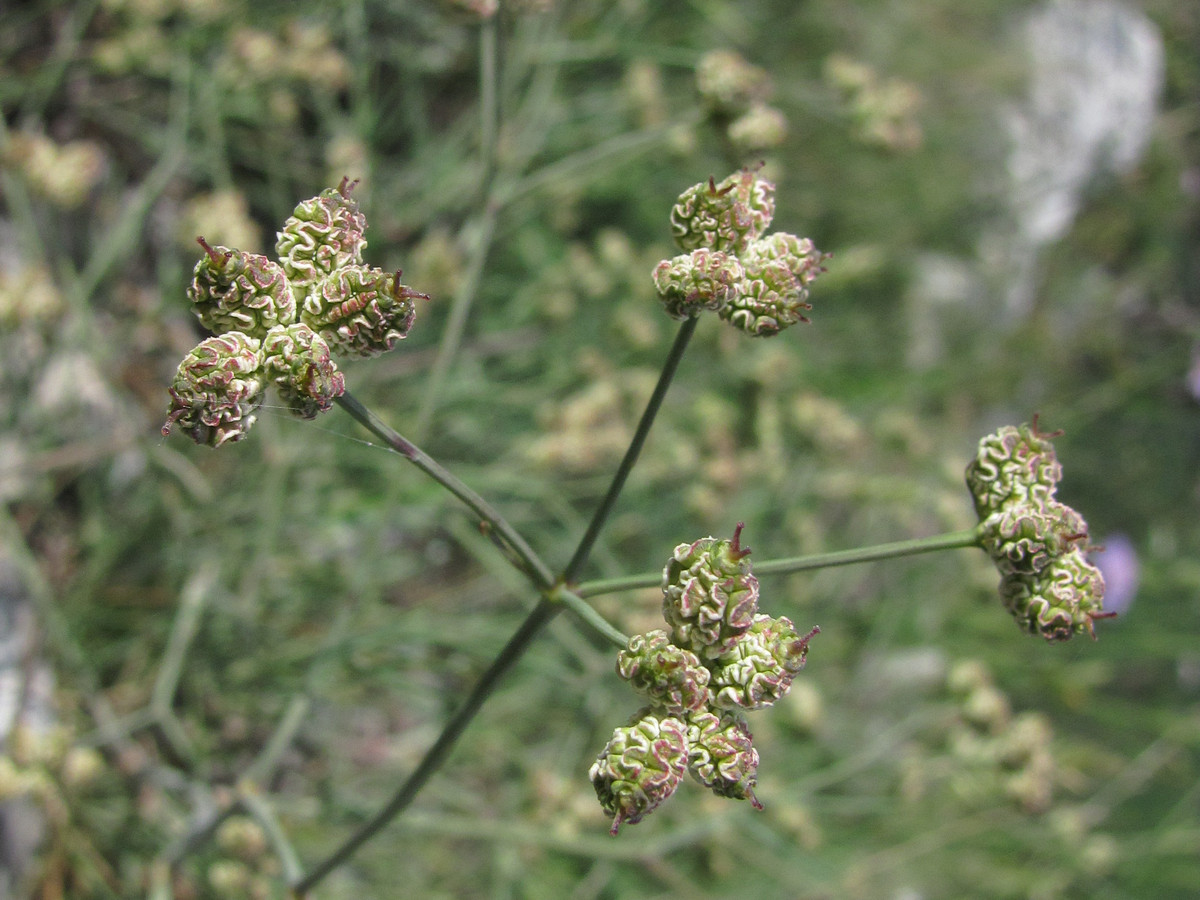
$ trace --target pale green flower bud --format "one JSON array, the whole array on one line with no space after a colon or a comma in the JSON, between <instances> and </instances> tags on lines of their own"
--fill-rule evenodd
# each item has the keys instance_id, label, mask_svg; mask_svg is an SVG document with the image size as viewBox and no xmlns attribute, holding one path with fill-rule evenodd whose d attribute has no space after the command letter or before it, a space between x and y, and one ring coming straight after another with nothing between
<instances>
[{"instance_id":1,"label":"pale green flower bud","mask_svg":"<svg viewBox=\"0 0 1200 900\"><path fill-rule=\"evenodd\" d=\"M400 272L389 274L379 269L360 266L349 266L339 269L320 281L306 296L302 304L301 320L323 336L335 354L363 357L372 356L391 350L396 342L406 336L415 318L414 299L428 297L400 283Z\"/></svg>"},{"instance_id":2,"label":"pale green flower bud","mask_svg":"<svg viewBox=\"0 0 1200 900\"><path fill-rule=\"evenodd\" d=\"M811 240L799 238L787 233L775 233L750 242L741 255L745 276L740 293L719 311L722 318L753 336L771 336L796 323L809 321L805 314L812 306L807 302L808 286L823 269L821 264L825 256L816 249Z\"/></svg>"},{"instance_id":3,"label":"pale green flower bud","mask_svg":"<svg viewBox=\"0 0 1200 900\"><path fill-rule=\"evenodd\" d=\"M758 104L751 107L729 124L727 132L730 141L737 150L743 154L776 148L782 144L787 135L787 119L779 109L763 104Z\"/></svg>"},{"instance_id":4,"label":"pale green flower bud","mask_svg":"<svg viewBox=\"0 0 1200 900\"><path fill-rule=\"evenodd\" d=\"M719 796L735 799L748 799L757 810L763 806L754 795L759 754L752 744L752 736L744 720L739 716L727 714L719 716L705 710L687 718L687 735L689 751L689 772L701 783Z\"/></svg>"},{"instance_id":5,"label":"pale green flower bud","mask_svg":"<svg viewBox=\"0 0 1200 900\"><path fill-rule=\"evenodd\" d=\"M702 100L710 111L718 115L735 115L751 105L761 103L770 96L772 86L767 71L750 63L736 51L714 50L703 55L696 67L696 86Z\"/></svg>"},{"instance_id":6,"label":"pale green flower bud","mask_svg":"<svg viewBox=\"0 0 1200 900\"><path fill-rule=\"evenodd\" d=\"M253 819L246 816L236 815L227 819L221 824L216 833L216 843L221 849L246 861L252 861L260 858L269 849L269 843L261 826Z\"/></svg>"},{"instance_id":7,"label":"pale green flower bud","mask_svg":"<svg viewBox=\"0 0 1200 900\"><path fill-rule=\"evenodd\" d=\"M222 859L214 862L207 868L207 879L209 887L220 897L224 898L243 897L249 896L249 888L251 881L251 870L243 863L236 860Z\"/></svg>"},{"instance_id":8,"label":"pale green flower bud","mask_svg":"<svg viewBox=\"0 0 1200 900\"><path fill-rule=\"evenodd\" d=\"M1087 631L1095 639L1094 620L1112 617L1115 613L1102 613L1105 582L1099 569L1086 560L1081 549L1076 546L1054 559L1037 574L1014 574L1003 577L1000 586L1000 593L1003 603L1020 626L1029 633L1040 635L1050 642L1067 640L1077 633Z\"/></svg>"},{"instance_id":9,"label":"pale green flower bud","mask_svg":"<svg viewBox=\"0 0 1200 900\"><path fill-rule=\"evenodd\" d=\"M17 765L15 761L6 755L0 755L0 803L5 803L30 791L30 781L23 769Z\"/></svg>"},{"instance_id":10,"label":"pale green flower bud","mask_svg":"<svg viewBox=\"0 0 1200 900\"><path fill-rule=\"evenodd\" d=\"M672 715L681 715L686 711L696 711L704 708L710 700L708 685L710 674L695 654L671 643L666 631L657 630L635 636L630 639L627 649L618 653L617 670L620 677L629 682L635 690Z\"/></svg>"},{"instance_id":11,"label":"pale green flower bud","mask_svg":"<svg viewBox=\"0 0 1200 900\"><path fill-rule=\"evenodd\" d=\"M737 296L744 274L743 268L737 257L727 253L701 248L659 263L652 274L656 288L668 314L674 318L683 320L704 310L718 310Z\"/></svg>"},{"instance_id":12,"label":"pale green flower bud","mask_svg":"<svg viewBox=\"0 0 1200 900\"><path fill-rule=\"evenodd\" d=\"M331 407L333 399L345 393L345 378L331 358L329 346L323 338L302 322L291 325L277 327L268 332L262 343L262 353L265 376L277 389L282 400L296 415L310 419Z\"/></svg>"},{"instance_id":13,"label":"pale green flower bud","mask_svg":"<svg viewBox=\"0 0 1200 900\"><path fill-rule=\"evenodd\" d=\"M362 252L367 243L365 239L366 218L349 194L357 183L344 178L338 188L325 190L317 196L298 204L278 235L276 252L289 279L299 294L305 294L316 283L337 269L347 266L359 266L363 263Z\"/></svg>"},{"instance_id":14,"label":"pale green flower bud","mask_svg":"<svg viewBox=\"0 0 1200 900\"><path fill-rule=\"evenodd\" d=\"M677 546L663 573L663 614L671 629L673 643L695 652L703 661L712 660L729 651L752 624L757 609L759 586L747 558L750 551L739 545L740 523L732 540L720 540L710 537Z\"/></svg>"},{"instance_id":15,"label":"pale green flower bud","mask_svg":"<svg viewBox=\"0 0 1200 900\"><path fill-rule=\"evenodd\" d=\"M711 178L706 182L695 185L680 195L671 213L672 230L677 245L686 252L702 248L738 253L750 242L763 233L770 224L775 211L774 184L759 177L756 170L744 169L718 184Z\"/></svg>"},{"instance_id":16,"label":"pale green flower bud","mask_svg":"<svg viewBox=\"0 0 1200 900\"><path fill-rule=\"evenodd\" d=\"M589 776L604 810L614 817L611 832L614 836L623 823L635 824L674 793L687 769L689 756L685 725L680 719L670 716L660 716L647 709L638 714L630 725L616 729L606 747L589 771Z\"/></svg>"},{"instance_id":17,"label":"pale green flower bud","mask_svg":"<svg viewBox=\"0 0 1200 900\"><path fill-rule=\"evenodd\" d=\"M76 746L68 750L63 759L60 772L60 777L64 786L76 790L85 788L95 782L104 771L106 764L105 759L99 751L92 747Z\"/></svg>"},{"instance_id":18,"label":"pale green flower bud","mask_svg":"<svg viewBox=\"0 0 1200 900\"><path fill-rule=\"evenodd\" d=\"M1057 484L1061 477L1061 467L1049 438L1056 435L1038 432L1036 416L1033 423L1017 427L1006 426L980 440L976 457L967 467L966 480L980 518L993 514L1006 504L1021 503L1042 508L1053 498Z\"/></svg>"},{"instance_id":19,"label":"pale green flower bud","mask_svg":"<svg viewBox=\"0 0 1200 900\"><path fill-rule=\"evenodd\" d=\"M212 247L202 238L197 238L206 253L196 265L187 293L193 304L193 310L203 325L215 334L234 331L261 339L270 328L295 322L297 313L296 303L282 267L266 257L220 246Z\"/></svg>"},{"instance_id":20,"label":"pale green flower bud","mask_svg":"<svg viewBox=\"0 0 1200 900\"><path fill-rule=\"evenodd\" d=\"M1034 574L1041 571L1054 559L1062 555L1078 542L1086 540L1088 532L1087 524L1081 515L1070 507L1056 500L1050 500L1041 508L1022 503L1010 503L980 522L979 531L981 545L992 558L1001 574Z\"/></svg>"},{"instance_id":21,"label":"pale green flower bud","mask_svg":"<svg viewBox=\"0 0 1200 900\"><path fill-rule=\"evenodd\" d=\"M240 441L255 421L254 413L263 400L266 382L263 371L260 341L241 332L231 331L204 340L187 355L180 365L169 391L172 401L167 420L162 429L164 435L168 435L174 425L178 425L197 443L217 447L225 443Z\"/></svg>"},{"instance_id":22,"label":"pale green flower bud","mask_svg":"<svg viewBox=\"0 0 1200 900\"><path fill-rule=\"evenodd\" d=\"M789 619L758 615L749 630L739 638L730 650L713 663L710 687L714 696L714 705L723 709L757 710L774 704L787 693L795 676L805 665L809 640L820 631L817 627L804 636L800 636Z\"/></svg>"}]
</instances>

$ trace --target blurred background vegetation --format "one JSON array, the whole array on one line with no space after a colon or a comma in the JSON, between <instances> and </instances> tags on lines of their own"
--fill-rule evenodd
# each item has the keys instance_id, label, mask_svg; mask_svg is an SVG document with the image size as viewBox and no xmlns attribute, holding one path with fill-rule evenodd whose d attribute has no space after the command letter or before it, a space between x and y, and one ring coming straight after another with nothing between
<instances>
[{"instance_id":1,"label":"blurred background vegetation","mask_svg":"<svg viewBox=\"0 0 1200 900\"><path fill-rule=\"evenodd\" d=\"M563 618L518 666L414 808L318 889L319 897L1190 897L1200 882L1200 11L1193 0L718 2L509 2L497 13L471 2L251 2L243 0L41 0L0 12L0 586L3 590L2 890L14 897L283 897L288 866L321 860L403 779L531 603L529 593L457 503L335 411L310 424L267 407L248 440L216 452L159 434L174 366L203 335L186 307L196 237L263 253L295 203L351 175L370 225L366 258L432 295L408 340L390 355L346 367L350 390L499 506L552 564L564 564L627 441L675 329L654 300L649 271L672 250L667 213L684 187L759 160L779 188L775 228L811 237L834 257L814 290L813 323L761 341L704 320L644 454L592 561L593 578L658 570L677 542L730 533L739 520L758 560L971 528L962 470L983 433L1040 414L1065 466L1060 494L1116 552L1108 578L1122 617L1100 625L1100 639L1052 646L1020 634L998 603L995 570L974 550L763 580L763 609L823 630L787 702L754 720L763 812L686 785L665 807L613 840L585 773L611 731L638 707L607 647ZM1113 129L1048 153L1049 186L1029 191L1013 161L1044 137L1112 112L1105 92L1081 96L1030 138L1046 76L1046 20L1109 28L1116 92L1150 99ZM757 121L711 115L696 95L696 66L712 50L736 51L774 85ZM657 590L597 597L601 611L628 634L657 626ZM1029 204L1054 196L1069 207L1058 227L1033 233Z\"/></svg>"}]
</instances>

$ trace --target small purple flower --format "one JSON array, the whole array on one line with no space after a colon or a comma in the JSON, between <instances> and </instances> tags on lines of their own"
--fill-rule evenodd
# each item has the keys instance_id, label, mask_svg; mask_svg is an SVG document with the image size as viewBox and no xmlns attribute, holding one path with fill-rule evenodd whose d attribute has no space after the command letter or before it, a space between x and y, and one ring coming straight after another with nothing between
<instances>
[{"instance_id":1,"label":"small purple flower","mask_svg":"<svg viewBox=\"0 0 1200 900\"><path fill-rule=\"evenodd\" d=\"M1185 379L1189 392L1195 401L1200 402L1200 353L1196 353L1193 357L1192 363Z\"/></svg>"},{"instance_id":2,"label":"small purple flower","mask_svg":"<svg viewBox=\"0 0 1200 900\"><path fill-rule=\"evenodd\" d=\"M1105 609L1123 615L1131 605L1136 594L1139 581L1140 565L1137 553L1132 541L1126 534L1116 533L1102 540L1102 549L1093 550L1094 562L1103 574L1106 586L1105 597Z\"/></svg>"}]
</instances>

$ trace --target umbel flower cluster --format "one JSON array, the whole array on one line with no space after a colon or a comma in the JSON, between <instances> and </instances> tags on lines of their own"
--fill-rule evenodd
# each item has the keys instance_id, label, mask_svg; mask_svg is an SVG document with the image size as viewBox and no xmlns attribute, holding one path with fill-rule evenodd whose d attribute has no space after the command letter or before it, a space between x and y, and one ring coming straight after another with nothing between
<instances>
[{"instance_id":1,"label":"umbel flower cluster","mask_svg":"<svg viewBox=\"0 0 1200 900\"><path fill-rule=\"evenodd\" d=\"M715 310L721 319L754 336L771 336L796 323L807 320L809 285L821 271L827 255L818 251L811 240L780 232L765 235L775 212L774 185L750 169L744 169L717 183L713 178L690 188L679 197L670 215L674 239L683 254L657 264L653 276L657 291L669 315L682 320L706 310Z\"/></svg>"},{"instance_id":2,"label":"umbel flower cluster","mask_svg":"<svg viewBox=\"0 0 1200 900\"><path fill-rule=\"evenodd\" d=\"M400 283L401 272L390 273L363 265L365 217L350 194L356 183L344 178L341 184L299 204L277 236L277 263L266 256L209 244L199 237L204 255L196 265L188 292L194 314L215 335L202 341L182 360L169 391L171 404L163 434L178 426L197 442L215 447L242 439L253 424L268 387L274 385L283 403L296 415L309 419L330 408L334 399L345 392L345 381L332 356L365 357L385 352L407 335L415 315L414 299L428 297Z\"/></svg>"},{"instance_id":3,"label":"umbel flower cluster","mask_svg":"<svg viewBox=\"0 0 1200 900\"><path fill-rule=\"evenodd\" d=\"M695 76L697 90L702 103L715 125L723 129L725 136L734 149L741 153L750 153L778 147L786 136L787 122L783 112L767 103L773 91L770 77L766 70L750 63L736 51L718 49L706 53L697 64Z\"/></svg>"},{"instance_id":4,"label":"umbel flower cluster","mask_svg":"<svg viewBox=\"0 0 1200 900\"><path fill-rule=\"evenodd\" d=\"M1101 572L1084 556L1089 549L1087 523L1078 512L1054 498L1062 470L1050 439L1057 435L1038 432L1036 416L1032 424L1005 427L981 439L976 457L967 467L966 478L980 521L978 532L980 543L1001 572L1000 593L1005 606L1024 630L1052 641L1064 641L1085 630L1094 637L1094 620L1116 615L1102 612L1105 584Z\"/></svg>"},{"instance_id":5,"label":"umbel flower cluster","mask_svg":"<svg viewBox=\"0 0 1200 900\"><path fill-rule=\"evenodd\" d=\"M589 773L602 807L613 817L612 834L624 823L636 823L672 795L687 772L719 796L749 800L757 809L762 807L753 793L759 759L743 714L770 706L782 698L805 663L809 642L819 629L800 635L787 617L774 618L758 612L759 583L751 571L748 548L740 547L740 523L730 541L710 537L677 546L663 573L663 612L668 628L634 636L618 655L617 671L648 703L626 725L617 729Z\"/></svg>"}]
</instances>

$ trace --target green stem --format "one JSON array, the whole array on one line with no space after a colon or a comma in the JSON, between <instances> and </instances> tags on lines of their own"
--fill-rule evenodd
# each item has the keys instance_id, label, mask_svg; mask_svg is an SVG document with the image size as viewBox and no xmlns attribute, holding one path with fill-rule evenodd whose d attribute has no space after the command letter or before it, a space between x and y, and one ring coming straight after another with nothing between
<instances>
[{"instance_id":1,"label":"green stem","mask_svg":"<svg viewBox=\"0 0 1200 900\"><path fill-rule=\"evenodd\" d=\"M488 204L476 219L464 225L463 232L469 235L471 247L466 271L459 288L456 292L435 360L423 390L423 402L418 414L415 432L423 437L428 434L451 367L462 343L469 315L481 281L484 266L492 245L499 208L497 204Z\"/></svg>"},{"instance_id":2,"label":"green stem","mask_svg":"<svg viewBox=\"0 0 1200 900\"><path fill-rule=\"evenodd\" d=\"M620 649L624 649L628 646L629 638L612 625L582 598L576 594L564 588L559 588L554 595L568 609L587 625Z\"/></svg>"},{"instance_id":3,"label":"green stem","mask_svg":"<svg viewBox=\"0 0 1200 900\"><path fill-rule=\"evenodd\" d=\"M574 582L585 565L604 525L640 453L684 353L697 325L698 317L693 316L684 321L669 352L658 381L643 413L631 442L600 505L596 510L586 531L562 576L562 582L569 585Z\"/></svg>"},{"instance_id":4,"label":"green stem","mask_svg":"<svg viewBox=\"0 0 1200 900\"><path fill-rule=\"evenodd\" d=\"M485 199L491 195L492 182L495 174L498 146L499 112L498 92L499 88L498 53L498 34L497 17L493 16L482 23L480 33L480 151L482 159L481 172L481 196Z\"/></svg>"},{"instance_id":5,"label":"green stem","mask_svg":"<svg viewBox=\"0 0 1200 900\"><path fill-rule=\"evenodd\" d=\"M945 550L980 546L976 528L929 537L898 541L856 549L765 561L754 564L754 573L758 576L772 574L782 574L889 559ZM662 579L661 573L646 573L639 575L581 583L574 591L581 599L621 591L659 586Z\"/></svg>"},{"instance_id":6,"label":"green stem","mask_svg":"<svg viewBox=\"0 0 1200 900\"><path fill-rule=\"evenodd\" d=\"M564 609L569 608L618 646L627 647L628 640L579 598L562 587L582 568L639 454L696 325L694 316L683 324L670 351L661 375L609 489L562 576L555 580L547 574L544 565L498 513L404 437L397 434L347 393L337 400L341 406L370 431L453 492L499 532L536 575L543 596L482 676L408 779L382 809L310 873L294 884L294 896L301 898L407 808L432 776L441 768L456 743L506 673L524 653L544 627Z\"/></svg>"},{"instance_id":7,"label":"green stem","mask_svg":"<svg viewBox=\"0 0 1200 900\"><path fill-rule=\"evenodd\" d=\"M496 21L493 17L482 24L480 32L480 140L481 170L480 185L481 209L477 217L463 226L462 233L470 236L470 249L466 273L453 299L449 315L431 372L426 380L422 404L418 412L414 433L422 440L428 435L451 367L461 347L470 313L481 282L484 265L492 247L500 204L493 202L493 182L496 175L499 125L499 106L498 37Z\"/></svg>"},{"instance_id":8,"label":"green stem","mask_svg":"<svg viewBox=\"0 0 1200 900\"><path fill-rule=\"evenodd\" d=\"M238 801L244 810L254 818L263 829L281 865L283 876L289 882L294 881L302 876L302 868L298 857L287 837L271 805L257 793L251 790L242 789L239 793Z\"/></svg>"},{"instance_id":9,"label":"green stem","mask_svg":"<svg viewBox=\"0 0 1200 900\"><path fill-rule=\"evenodd\" d=\"M685 131L700 121L701 113L697 111L656 127L620 133L540 168L535 172L509 184L501 194L503 205L510 206L535 192L553 185L574 183L594 172L605 170L615 157L632 156L665 143L673 132Z\"/></svg>"},{"instance_id":10,"label":"green stem","mask_svg":"<svg viewBox=\"0 0 1200 900\"><path fill-rule=\"evenodd\" d=\"M436 741L427 752L417 767L383 809L315 869L294 885L293 892L300 899L331 872L340 866L396 816L409 806L419 792L444 763L457 741L506 673L524 653L544 627L565 607L553 599L544 596L529 614L473 688L463 705L446 725Z\"/></svg>"},{"instance_id":11,"label":"green stem","mask_svg":"<svg viewBox=\"0 0 1200 900\"><path fill-rule=\"evenodd\" d=\"M281 759L292 743L307 717L311 707L311 701L308 695L302 692L294 695L276 727L264 747L247 768L238 783L246 787L268 784L275 772Z\"/></svg>"},{"instance_id":12,"label":"green stem","mask_svg":"<svg viewBox=\"0 0 1200 900\"><path fill-rule=\"evenodd\" d=\"M540 591L548 590L556 581L548 567L506 519L480 496L418 447L391 428L350 394L345 393L335 401L361 425L385 442L388 447L406 458L414 465L442 485L480 517L487 527L501 542L503 549L512 556L514 562L532 581Z\"/></svg>"}]
</instances>

